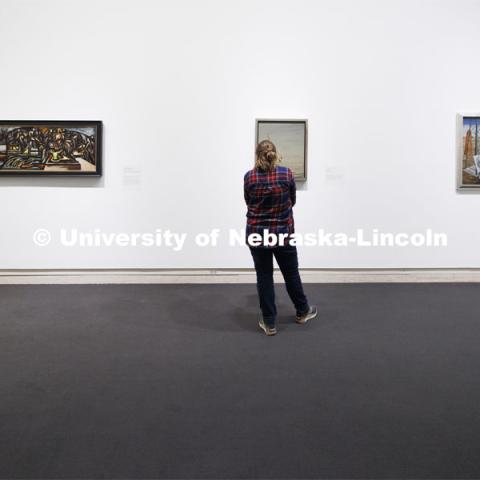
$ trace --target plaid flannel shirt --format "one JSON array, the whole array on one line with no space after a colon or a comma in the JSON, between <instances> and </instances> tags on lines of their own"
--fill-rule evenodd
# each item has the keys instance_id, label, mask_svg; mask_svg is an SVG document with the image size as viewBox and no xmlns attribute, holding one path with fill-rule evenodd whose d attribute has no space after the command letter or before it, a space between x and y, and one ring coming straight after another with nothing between
<instances>
[{"instance_id":1,"label":"plaid flannel shirt","mask_svg":"<svg viewBox=\"0 0 480 480\"><path fill-rule=\"evenodd\" d=\"M285 233L290 234L294 233L294 222L292 209L296 201L296 186L292 171L288 167L278 166L271 172L265 172L255 169L248 171L244 177L244 197L248 208L247 215L246 237L252 233L263 233L264 229L271 233Z\"/></svg>"}]
</instances>

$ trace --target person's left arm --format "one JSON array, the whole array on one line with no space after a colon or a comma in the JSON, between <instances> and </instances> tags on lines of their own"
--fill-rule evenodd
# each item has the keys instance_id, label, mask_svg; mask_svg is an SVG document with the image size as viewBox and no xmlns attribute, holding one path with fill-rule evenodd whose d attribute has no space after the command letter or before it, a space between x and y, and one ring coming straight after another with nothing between
<instances>
[{"instance_id":1,"label":"person's left arm","mask_svg":"<svg viewBox=\"0 0 480 480\"><path fill-rule=\"evenodd\" d=\"M289 178L290 176L289 183L289 187L290 197L292 204L292 206L294 206L296 202L296 185L295 181L294 176L291 170L289 170Z\"/></svg>"}]
</instances>

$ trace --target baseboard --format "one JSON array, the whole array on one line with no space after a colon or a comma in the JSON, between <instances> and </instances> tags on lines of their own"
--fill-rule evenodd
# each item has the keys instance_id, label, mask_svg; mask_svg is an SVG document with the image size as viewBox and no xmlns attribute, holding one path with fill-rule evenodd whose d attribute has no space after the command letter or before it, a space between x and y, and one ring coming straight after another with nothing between
<instances>
[{"instance_id":1,"label":"baseboard","mask_svg":"<svg viewBox=\"0 0 480 480\"><path fill-rule=\"evenodd\" d=\"M217 283L255 283L255 272L250 269L134 269L121 270L111 269L99 270L0 270L0 284L176 284ZM480 269L305 269L300 271L304 283L433 283L480 282ZM282 281L280 272L276 271L275 276L276 281Z\"/></svg>"}]
</instances>

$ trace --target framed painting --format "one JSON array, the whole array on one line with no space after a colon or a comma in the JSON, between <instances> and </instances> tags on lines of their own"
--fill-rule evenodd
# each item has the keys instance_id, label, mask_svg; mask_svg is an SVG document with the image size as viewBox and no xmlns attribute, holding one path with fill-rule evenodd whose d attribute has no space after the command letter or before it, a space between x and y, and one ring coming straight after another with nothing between
<instances>
[{"instance_id":1,"label":"framed painting","mask_svg":"<svg viewBox=\"0 0 480 480\"><path fill-rule=\"evenodd\" d=\"M480 114L457 114L457 189L461 190L472 189L480 189Z\"/></svg>"},{"instance_id":2,"label":"framed painting","mask_svg":"<svg viewBox=\"0 0 480 480\"><path fill-rule=\"evenodd\" d=\"M307 120L256 119L256 144L263 140L269 140L274 143L281 158L281 164L291 169L294 174L296 180L303 181L307 180Z\"/></svg>"},{"instance_id":3,"label":"framed painting","mask_svg":"<svg viewBox=\"0 0 480 480\"><path fill-rule=\"evenodd\" d=\"M102 176L102 121L0 121L0 176L24 175L37 176Z\"/></svg>"}]
</instances>

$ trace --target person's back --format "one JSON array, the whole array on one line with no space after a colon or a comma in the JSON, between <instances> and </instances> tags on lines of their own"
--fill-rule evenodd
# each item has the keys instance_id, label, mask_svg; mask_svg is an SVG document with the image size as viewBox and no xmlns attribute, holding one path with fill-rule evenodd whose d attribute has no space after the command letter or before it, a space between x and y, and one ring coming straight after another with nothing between
<instances>
[{"instance_id":1,"label":"person's back","mask_svg":"<svg viewBox=\"0 0 480 480\"><path fill-rule=\"evenodd\" d=\"M276 259L286 283L287 291L295 306L297 323L303 324L317 315L316 307L310 307L304 293L298 269L298 260L296 246L290 245L289 238L294 232L293 207L296 202L296 188L293 174L290 169L277 165L279 158L274 144L267 139L257 145L255 167L244 175L244 196L247 207L247 220L246 237L253 258L257 276L257 287L263 319L258 323L267 335L276 335L276 310L273 277L273 256ZM259 245L251 239L259 234L265 238L272 236L276 239L272 246L268 244Z\"/></svg>"},{"instance_id":2,"label":"person's back","mask_svg":"<svg viewBox=\"0 0 480 480\"><path fill-rule=\"evenodd\" d=\"M252 169L245 174L244 181L244 194L248 209L247 214L247 227L246 231L247 237L252 233L263 233L264 230L274 233L285 233L290 234L294 233L294 224L292 208L295 203L296 194L294 177L292 172L289 168L281 166L275 166L273 170L269 171L263 171L257 168Z\"/></svg>"}]
</instances>

